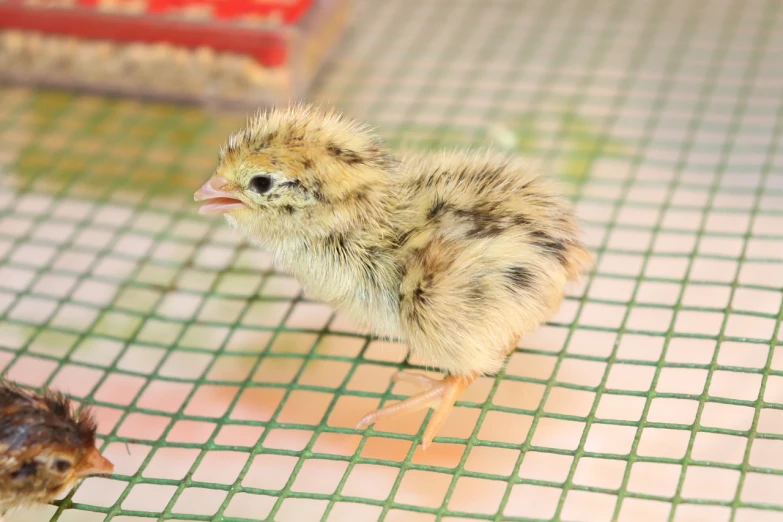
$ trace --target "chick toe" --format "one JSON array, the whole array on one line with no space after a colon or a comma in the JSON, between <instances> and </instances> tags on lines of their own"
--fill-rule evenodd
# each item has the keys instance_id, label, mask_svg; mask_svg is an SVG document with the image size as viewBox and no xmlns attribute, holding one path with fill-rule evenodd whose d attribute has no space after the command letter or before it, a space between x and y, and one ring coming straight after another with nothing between
<instances>
[{"instance_id":1,"label":"chick toe","mask_svg":"<svg viewBox=\"0 0 783 522\"><path fill-rule=\"evenodd\" d=\"M422 436L422 450L426 450L448 417L461 393L475 380L475 376L460 376L454 375L448 376L442 380L432 379L423 375L404 372L398 372L391 378L396 382L402 381L411 382L421 386L430 385L429 389L421 393L410 397L404 400L381 408L364 416L357 424L357 429L362 429L384 418L389 418L418 411L428 407L434 407L434 412Z\"/></svg>"},{"instance_id":2,"label":"chick toe","mask_svg":"<svg viewBox=\"0 0 783 522\"><path fill-rule=\"evenodd\" d=\"M392 381L397 382L407 382L427 390L441 382L439 379L434 379L423 374L401 371L399 371L391 376Z\"/></svg>"}]
</instances>

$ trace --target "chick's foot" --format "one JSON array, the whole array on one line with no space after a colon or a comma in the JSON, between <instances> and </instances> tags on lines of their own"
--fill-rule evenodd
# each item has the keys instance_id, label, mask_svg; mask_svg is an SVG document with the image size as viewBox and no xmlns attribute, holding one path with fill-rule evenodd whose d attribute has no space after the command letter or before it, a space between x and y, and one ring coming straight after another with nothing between
<instances>
[{"instance_id":1,"label":"chick's foot","mask_svg":"<svg viewBox=\"0 0 783 522\"><path fill-rule=\"evenodd\" d=\"M455 403L463 391L475 380L476 376L454 375L448 376L441 380L429 378L423 375L404 372L396 372L391 379L396 382L409 382L428 389L423 392L365 415L357 424L357 429L362 429L384 418L395 417L402 414L411 413L433 406L435 410L422 437L422 449L426 450L441 427L445 422Z\"/></svg>"}]
</instances>

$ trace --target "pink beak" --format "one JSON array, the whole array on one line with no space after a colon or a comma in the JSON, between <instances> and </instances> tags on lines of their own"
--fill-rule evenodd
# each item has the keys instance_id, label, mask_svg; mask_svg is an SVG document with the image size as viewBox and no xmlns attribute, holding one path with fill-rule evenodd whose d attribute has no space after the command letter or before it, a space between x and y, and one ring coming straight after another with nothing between
<instances>
[{"instance_id":1,"label":"pink beak","mask_svg":"<svg viewBox=\"0 0 783 522\"><path fill-rule=\"evenodd\" d=\"M82 463L81 468L77 470L77 475L82 477L99 474L109 474L113 472L114 466L110 461L101 455L97 448L93 447L88 452L86 457Z\"/></svg>"},{"instance_id":2,"label":"pink beak","mask_svg":"<svg viewBox=\"0 0 783 522\"><path fill-rule=\"evenodd\" d=\"M214 175L194 194L194 200L206 202L199 208L199 214L209 215L222 214L241 208L247 208L245 204L240 200L231 192L223 190L230 182L221 177Z\"/></svg>"}]
</instances>

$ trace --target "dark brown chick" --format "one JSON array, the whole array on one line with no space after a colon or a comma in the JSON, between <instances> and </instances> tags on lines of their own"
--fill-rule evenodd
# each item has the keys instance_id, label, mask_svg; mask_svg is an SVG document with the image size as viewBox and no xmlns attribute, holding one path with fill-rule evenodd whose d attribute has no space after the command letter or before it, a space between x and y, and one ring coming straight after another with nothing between
<instances>
[{"instance_id":1,"label":"dark brown chick","mask_svg":"<svg viewBox=\"0 0 783 522\"><path fill-rule=\"evenodd\" d=\"M84 408L73 411L70 399L59 393L50 391L39 393L21 388L5 380L0 380L0 514L10 509L40 502L49 502L71 487L76 481L89 475L112 473L113 464L102 456L95 446L96 424L89 410Z\"/></svg>"}]
</instances>

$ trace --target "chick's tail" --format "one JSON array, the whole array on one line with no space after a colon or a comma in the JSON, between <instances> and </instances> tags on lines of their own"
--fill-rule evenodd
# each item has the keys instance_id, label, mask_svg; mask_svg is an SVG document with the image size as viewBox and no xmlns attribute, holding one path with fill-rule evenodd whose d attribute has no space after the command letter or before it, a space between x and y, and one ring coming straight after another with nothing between
<instances>
[{"instance_id":1,"label":"chick's tail","mask_svg":"<svg viewBox=\"0 0 783 522\"><path fill-rule=\"evenodd\" d=\"M585 245L579 241L568 244L565 253L565 258L568 260L565 266L567 276L569 281L575 281L591 270L594 264L594 258Z\"/></svg>"}]
</instances>

